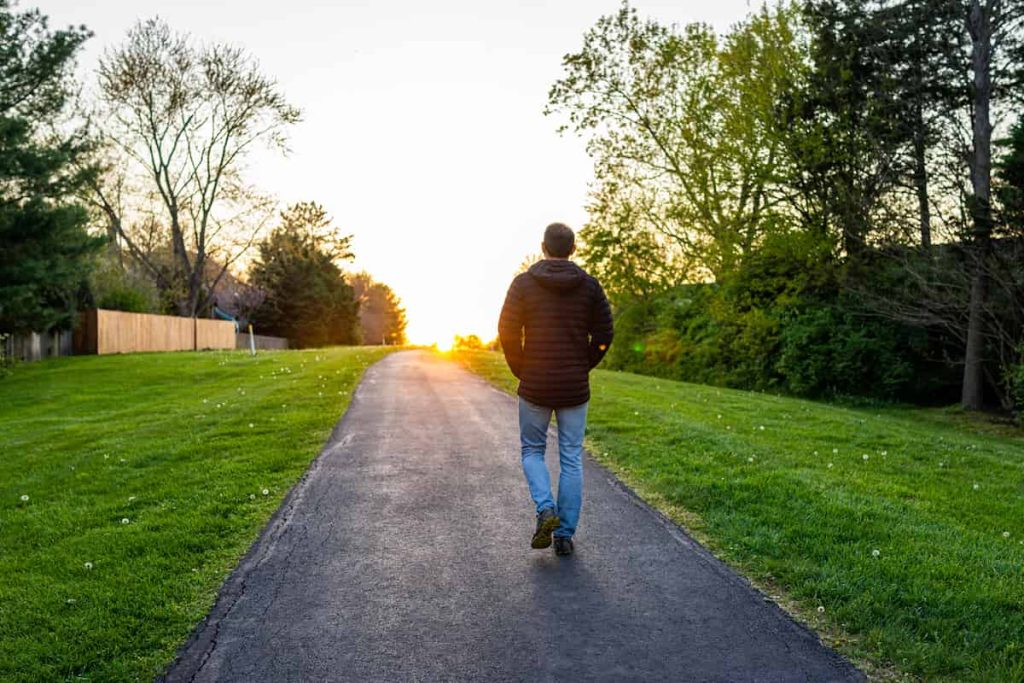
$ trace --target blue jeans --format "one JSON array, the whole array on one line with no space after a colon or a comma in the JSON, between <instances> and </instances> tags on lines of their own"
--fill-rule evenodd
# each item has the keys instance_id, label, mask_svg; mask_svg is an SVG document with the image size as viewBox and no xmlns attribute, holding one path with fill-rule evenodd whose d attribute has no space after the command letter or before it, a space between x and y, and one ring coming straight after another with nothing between
<instances>
[{"instance_id":1,"label":"blue jeans","mask_svg":"<svg viewBox=\"0 0 1024 683\"><path fill-rule=\"evenodd\" d=\"M582 454L588 403L570 407L554 409L538 406L519 396L519 416L522 464L527 483L538 513L545 508L555 508L561 523L554 533L555 537L571 538L575 532L581 508L583 479ZM553 411L556 416L558 438L560 471L558 484L557 507L552 497L549 472L545 462L545 452L548 428Z\"/></svg>"}]
</instances>

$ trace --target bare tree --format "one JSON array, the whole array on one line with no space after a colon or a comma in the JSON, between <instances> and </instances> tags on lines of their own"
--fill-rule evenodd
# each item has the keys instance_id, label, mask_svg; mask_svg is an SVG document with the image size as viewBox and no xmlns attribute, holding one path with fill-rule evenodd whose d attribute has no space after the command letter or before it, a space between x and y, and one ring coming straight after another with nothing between
<instances>
[{"instance_id":1,"label":"bare tree","mask_svg":"<svg viewBox=\"0 0 1024 683\"><path fill-rule=\"evenodd\" d=\"M262 74L257 63L241 49L225 45L195 46L188 36L174 31L157 17L137 24L120 46L106 52L99 65L100 135L123 161L112 165L107 176L94 184L92 201L106 218L107 227L149 271L180 315L194 316L207 305L214 286L232 264L244 254L271 213L272 202L248 184L243 176L245 158L257 142L285 152L285 128L300 120L300 112L287 103L275 82ZM169 242L169 256L163 265L153 260L139 243L137 226L164 226ZM208 262L214 258L219 266L210 280ZM143 217L129 222L127 214Z\"/></svg>"}]
</instances>

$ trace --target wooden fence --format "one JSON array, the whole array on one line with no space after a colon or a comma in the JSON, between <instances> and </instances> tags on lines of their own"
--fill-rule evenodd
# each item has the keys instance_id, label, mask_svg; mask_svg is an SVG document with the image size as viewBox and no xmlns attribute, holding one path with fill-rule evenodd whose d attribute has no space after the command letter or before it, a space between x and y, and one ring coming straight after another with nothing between
<instances>
[{"instance_id":1,"label":"wooden fence","mask_svg":"<svg viewBox=\"0 0 1024 683\"><path fill-rule=\"evenodd\" d=\"M97 309L83 312L81 324L74 334L74 350L76 354L103 354L214 349L234 349L236 345L235 323L227 321L198 318L188 318Z\"/></svg>"},{"instance_id":2,"label":"wooden fence","mask_svg":"<svg viewBox=\"0 0 1024 683\"><path fill-rule=\"evenodd\" d=\"M3 335L2 343L4 348L0 350L0 362L12 360L19 360L25 362L37 361L45 358L72 355L72 332L68 330L56 330L45 333L22 333L11 335Z\"/></svg>"}]
</instances>

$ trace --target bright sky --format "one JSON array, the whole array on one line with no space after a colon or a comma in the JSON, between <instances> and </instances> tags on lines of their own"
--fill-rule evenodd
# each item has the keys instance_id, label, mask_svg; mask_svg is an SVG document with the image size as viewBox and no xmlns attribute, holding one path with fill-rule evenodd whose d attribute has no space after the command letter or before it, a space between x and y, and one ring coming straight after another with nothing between
<instances>
[{"instance_id":1,"label":"bright sky","mask_svg":"<svg viewBox=\"0 0 1024 683\"><path fill-rule=\"evenodd\" d=\"M583 32L602 15L617 11L619 0L528 0L493 2L474 0L321 2L268 0L237 2L131 0L90 3L79 0L22 0L22 7L38 6L56 27L84 23L95 33L80 63L90 77L103 48L120 42L135 20L158 15L201 40L243 45L279 83L290 101L303 110L304 120L291 131L289 157L260 156L252 161L252 179L283 202L314 200L324 205L342 229L355 235L356 266L393 287L407 308L411 342L448 344L455 333L474 333L486 340L495 337L498 313L510 280L525 255L538 252L543 227L558 219L577 229L585 220L586 189L593 172L580 140L556 135L556 120L542 115L549 86L561 76L561 56L580 48ZM635 0L639 12L667 23L708 22L722 32L749 12L748 0Z\"/></svg>"}]
</instances>

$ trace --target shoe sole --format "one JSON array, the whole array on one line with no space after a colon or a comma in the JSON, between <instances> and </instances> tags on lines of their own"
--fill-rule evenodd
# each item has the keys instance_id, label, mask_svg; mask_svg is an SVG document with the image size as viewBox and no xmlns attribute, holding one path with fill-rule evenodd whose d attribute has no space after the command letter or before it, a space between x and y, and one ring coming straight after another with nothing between
<instances>
[{"instance_id":1,"label":"shoe sole","mask_svg":"<svg viewBox=\"0 0 1024 683\"><path fill-rule=\"evenodd\" d=\"M541 528L537 530L532 539L531 546L534 549L541 549L550 547L552 543L552 536L553 532L560 524L560 518L557 516L553 516L544 523Z\"/></svg>"},{"instance_id":2,"label":"shoe sole","mask_svg":"<svg viewBox=\"0 0 1024 683\"><path fill-rule=\"evenodd\" d=\"M570 546L571 547L565 550L561 550L556 547L555 552L556 556L569 556L574 553L574 549Z\"/></svg>"}]
</instances>

